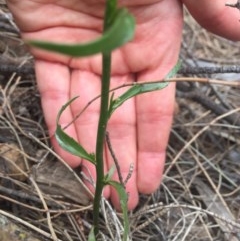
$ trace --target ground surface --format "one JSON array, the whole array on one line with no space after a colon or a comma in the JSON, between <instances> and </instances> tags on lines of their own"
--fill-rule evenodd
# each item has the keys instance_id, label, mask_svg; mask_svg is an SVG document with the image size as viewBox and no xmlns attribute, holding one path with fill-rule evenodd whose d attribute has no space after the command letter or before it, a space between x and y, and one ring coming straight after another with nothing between
<instances>
[{"instance_id":1,"label":"ground surface","mask_svg":"<svg viewBox=\"0 0 240 241\"><path fill-rule=\"evenodd\" d=\"M240 140L239 136L240 130L239 106L240 100L239 90L233 87L196 84L188 85L179 85L177 95L178 106L168 148L168 153L163 182L159 190L151 196L142 196L140 206L130 216L131 231L133 240L188 240L203 240L235 241L240 240ZM91 211L92 207L81 183L78 178L78 174L67 170L65 166L55 163L56 159L49 148L47 134L42 114L32 66L33 61L19 37L18 31L11 19L4 2L0 1L0 158L0 241L23 241L52 240L50 236L55 234L59 240L86 240L92 221ZM181 57L184 67L191 65L196 69L202 63L207 67L211 63L227 66L239 65L240 45L212 35L201 29L190 17L186 15ZM120 240L119 235L121 228L121 215L116 213L105 199L103 205L101 226L103 240ZM210 75L198 74L199 77L219 78L228 78L229 81L239 79L239 75ZM65 180L60 187L58 179ZM230 110L235 113L229 116ZM77 196L71 193L82 193ZM194 76L188 74L180 76ZM224 114L229 117L223 118Z\"/></svg>"}]
</instances>

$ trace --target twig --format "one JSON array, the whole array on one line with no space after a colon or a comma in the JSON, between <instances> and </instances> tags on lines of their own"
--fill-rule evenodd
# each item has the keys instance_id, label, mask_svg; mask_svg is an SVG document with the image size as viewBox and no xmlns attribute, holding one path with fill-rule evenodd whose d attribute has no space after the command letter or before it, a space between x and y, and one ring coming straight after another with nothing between
<instances>
[{"instance_id":1,"label":"twig","mask_svg":"<svg viewBox=\"0 0 240 241\"><path fill-rule=\"evenodd\" d=\"M2 18L0 15L0 28L1 32L7 32L15 34L19 34L19 30L15 28L13 28L15 27L11 25L5 21L3 21L7 19L6 18Z\"/></svg>"},{"instance_id":2,"label":"twig","mask_svg":"<svg viewBox=\"0 0 240 241\"><path fill-rule=\"evenodd\" d=\"M235 221L227 219L224 217L207 210L203 209L200 207L195 206L186 204L175 204L175 203L167 205L163 205L162 203L157 203L152 205L150 205L152 206L145 209L139 211L141 212L137 212L137 216L158 211L161 215L164 209L179 208L186 208L204 213L208 215L218 219L230 225L239 229L240 229L240 224ZM156 214L156 215L160 216L157 214ZM132 216L135 217L135 216L136 215Z\"/></svg>"},{"instance_id":3,"label":"twig","mask_svg":"<svg viewBox=\"0 0 240 241\"><path fill-rule=\"evenodd\" d=\"M2 73L8 73L8 74L12 73L16 73L20 75L35 74L35 71L32 65L27 65L29 64L19 67L19 65L14 64L10 62L8 63L4 62L6 63L1 63L3 61L0 61L0 71Z\"/></svg>"},{"instance_id":4,"label":"twig","mask_svg":"<svg viewBox=\"0 0 240 241\"><path fill-rule=\"evenodd\" d=\"M54 240L51 235L51 234L48 233L27 222L15 216L0 209L0 214L4 216L14 220L23 225L33 230L47 238L49 238L53 240ZM57 239L56 241L62 241L61 239Z\"/></svg>"},{"instance_id":5,"label":"twig","mask_svg":"<svg viewBox=\"0 0 240 241\"><path fill-rule=\"evenodd\" d=\"M59 160L73 175L84 188L89 196L89 197L93 198L93 194L87 187L81 179L72 169L60 156L56 154L57 153L52 150L52 149L42 142L36 137L31 133L28 134L28 135L41 146L45 148L47 150Z\"/></svg>"},{"instance_id":6,"label":"twig","mask_svg":"<svg viewBox=\"0 0 240 241\"><path fill-rule=\"evenodd\" d=\"M210 74L208 75L220 73L222 74L229 73L240 73L240 66L234 65L232 66L224 66L204 67L195 67L197 66L191 67L182 67L178 72L178 74L185 74L189 75L190 73L191 75L198 74Z\"/></svg>"},{"instance_id":7,"label":"twig","mask_svg":"<svg viewBox=\"0 0 240 241\"><path fill-rule=\"evenodd\" d=\"M133 171L134 166L133 163L130 164L129 171L126 178L125 179L124 181L121 173L121 169L118 161L112 147L110 139L109 134L110 133L106 132L106 142L109 150L112 157L117 170L117 172L119 179L120 183L125 187L129 179L131 178Z\"/></svg>"},{"instance_id":8,"label":"twig","mask_svg":"<svg viewBox=\"0 0 240 241\"><path fill-rule=\"evenodd\" d=\"M181 68L178 72L178 74L185 74L189 75L198 74L210 74L208 75L220 73L222 74L229 73L240 73L240 66L236 65L231 65L233 66L221 66L207 67L209 66L203 67L195 67L197 66L191 67L181 67ZM7 58L1 57L0 60L0 71L3 73L12 73L14 72L21 75L22 73L23 75L30 74L34 74L35 72L33 64L29 63L27 63L22 66L20 66L21 62L16 60L10 60ZM229 6L231 5L227 5L225 6Z\"/></svg>"},{"instance_id":9,"label":"twig","mask_svg":"<svg viewBox=\"0 0 240 241\"><path fill-rule=\"evenodd\" d=\"M186 93L182 92L177 94L182 98L185 98L190 99L200 104L207 109L210 110L217 115L221 115L228 112L229 110L219 104L217 104L213 101L207 96L202 93L201 91L196 89L196 90L189 92ZM238 113L234 113L236 114L229 115L224 118L229 124L240 126L240 117Z\"/></svg>"},{"instance_id":10,"label":"twig","mask_svg":"<svg viewBox=\"0 0 240 241\"><path fill-rule=\"evenodd\" d=\"M30 176L29 180L30 180L37 192L41 201L42 201L43 206L46 211L48 225L51 235L51 236L54 241L57 241L58 239L55 232L52 224L51 217L48 207L41 192L41 191L38 186L34 179Z\"/></svg>"},{"instance_id":11,"label":"twig","mask_svg":"<svg viewBox=\"0 0 240 241\"><path fill-rule=\"evenodd\" d=\"M167 175L173 166L185 150L191 145L193 141L197 139L197 137L198 137L208 129L214 124L221 119L227 116L238 112L239 110L240 112L240 107L235 109L223 114L224 115L219 116L210 122L209 125L205 125L197 134L193 136L189 142L183 147L175 157L169 166L166 170L165 172L165 176Z\"/></svg>"},{"instance_id":12,"label":"twig","mask_svg":"<svg viewBox=\"0 0 240 241\"><path fill-rule=\"evenodd\" d=\"M27 192L10 189L0 185L0 193L2 193L6 194L10 196L13 196L30 201L32 201L38 203L42 203L40 199L32 194L27 193ZM22 202L16 201L16 200L6 196L4 196L0 194L0 198L4 199L8 201L19 205L39 212L44 212L45 214L46 210L45 209L41 209L33 206L28 205ZM54 200L46 200L46 203L50 206L56 208L56 210L49 210L50 213L61 212L65 212L65 210L60 210L61 205L59 204ZM1 178L1 174L0 176Z\"/></svg>"},{"instance_id":13,"label":"twig","mask_svg":"<svg viewBox=\"0 0 240 241\"><path fill-rule=\"evenodd\" d=\"M169 82L177 82L175 83L182 82L196 82L206 84L214 84L218 85L229 86L233 87L240 88L240 81L227 81L215 79L191 77L180 77L178 78L171 78L166 80L164 79L159 80L155 81L147 81L137 82L137 84L138 84L159 83L164 81ZM102 96L100 95L99 95L95 97L90 101L89 101L83 109L75 116L71 122L62 128L64 129L68 128L75 120L79 118L82 113L96 100ZM136 82L132 82L134 83L126 83L116 87L110 90L109 92L112 92L121 88L128 87L130 87L136 84Z\"/></svg>"},{"instance_id":14,"label":"twig","mask_svg":"<svg viewBox=\"0 0 240 241\"><path fill-rule=\"evenodd\" d=\"M119 163L113 150L110 139L108 131L106 131L106 142L111 155L113 159L114 163L116 167L117 172L119 179L120 183L124 186L125 186L124 183L123 178L121 174L121 171Z\"/></svg>"}]
</instances>

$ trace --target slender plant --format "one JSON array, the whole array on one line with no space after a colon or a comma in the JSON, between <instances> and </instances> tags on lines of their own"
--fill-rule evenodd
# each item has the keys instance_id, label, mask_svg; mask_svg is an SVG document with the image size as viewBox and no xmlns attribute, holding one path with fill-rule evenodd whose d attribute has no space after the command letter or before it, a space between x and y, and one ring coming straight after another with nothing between
<instances>
[{"instance_id":1,"label":"slender plant","mask_svg":"<svg viewBox=\"0 0 240 241\"><path fill-rule=\"evenodd\" d=\"M88 241L96 241L99 233L99 215L101 198L104 186L109 185L115 188L118 193L123 214L123 218L124 230L122 238L125 241L129 240L129 228L127 208L127 194L123 183L120 183L111 179L113 169L104 175L104 168L103 151L106 133L107 124L113 112L127 100L137 95L144 93L161 89L167 86L168 82L157 82L140 84L136 83L127 90L127 91L117 98L112 94L110 99L110 93L111 55L113 50L120 47L128 42L134 37L135 23L134 17L129 12L126 8L119 8L116 0L107 0L106 2L104 20L103 33L101 37L93 41L83 44L61 44L39 41L27 41L30 45L47 50L64 54L73 57L83 57L101 53L102 55L102 76L100 113L98 125L96 145L95 154L88 153L83 146L65 133L63 128L59 125L59 119L64 111L77 97L70 100L61 108L57 117L57 128L55 134L57 140L61 147L74 155L89 161L96 167L96 188L93 207L93 227L89 235ZM176 74L180 66L176 65L175 67L165 79L169 78Z\"/></svg>"}]
</instances>

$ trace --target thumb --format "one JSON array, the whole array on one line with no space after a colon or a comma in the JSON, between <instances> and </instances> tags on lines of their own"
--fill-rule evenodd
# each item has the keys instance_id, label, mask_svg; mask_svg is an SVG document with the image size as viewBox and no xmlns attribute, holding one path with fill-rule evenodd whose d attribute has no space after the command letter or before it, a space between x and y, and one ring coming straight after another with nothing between
<instances>
[{"instance_id":1,"label":"thumb","mask_svg":"<svg viewBox=\"0 0 240 241\"><path fill-rule=\"evenodd\" d=\"M216 34L229 39L236 41L240 40L240 13L238 9L233 8L226 6L226 0L217 0L213 1L205 0L198 1L190 0L182 0L182 1L188 9L191 14L198 22L202 26L208 30Z\"/></svg>"}]
</instances>

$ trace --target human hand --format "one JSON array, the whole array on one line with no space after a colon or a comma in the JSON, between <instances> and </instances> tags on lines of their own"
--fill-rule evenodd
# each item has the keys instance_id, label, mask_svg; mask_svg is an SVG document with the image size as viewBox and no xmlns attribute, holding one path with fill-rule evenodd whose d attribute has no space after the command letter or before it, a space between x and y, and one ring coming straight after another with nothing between
<instances>
[{"instance_id":1,"label":"human hand","mask_svg":"<svg viewBox=\"0 0 240 241\"><path fill-rule=\"evenodd\" d=\"M145 94L128 101L116 111L111 118L107 128L110 134L111 142L120 165L123 177L126 178L131 162L134 166L134 172L126 187L129 194L128 206L130 210L138 204L138 193L150 193L157 189L161 180L164 165L166 148L171 125L174 106L174 83L167 88L157 92ZM134 40L118 50L114 51L112 69L111 88L133 81L148 81L161 79L167 74L177 61L180 46L182 25L182 3L177 0L134 0L130 1L122 0L120 3L128 7L135 17L137 22L136 31ZM60 123L63 127L70 122L77 113L94 97L100 93L101 57L97 56L76 59L36 49L31 50L36 59L35 63L38 86L41 96L43 109L50 136L56 131L56 116L63 104L73 97L80 96L63 114ZM8 5L11 10L22 33L22 38L64 43L85 42L97 38L101 33L105 1L73 0L37 0L8 0ZM231 23L230 17L233 18L232 9L226 9L222 0L211 2L211 8L208 0L202 0L198 4L192 0L184 1L195 17L206 27L214 30L214 23L218 23L227 18L226 14L222 15L223 10L230 11L228 23L220 28L216 27L218 33L225 33L228 38L236 36L226 27ZM66 131L70 135L81 143L88 152L94 152L99 110L99 102L95 101ZM75 167L81 163L89 169L91 174L95 179L95 170L91 164L69 154L61 149L53 137L52 143L57 153L61 155L70 166ZM118 195L109 187L104 190L105 197L111 197L114 205L119 209ZM105 166L107 170L114 164L110 155L106 150L105 157ZM124 90L118 90L115 95L120 94ZM112 177L117 178L116 174Z\"/></svg>"}]
</instances>

